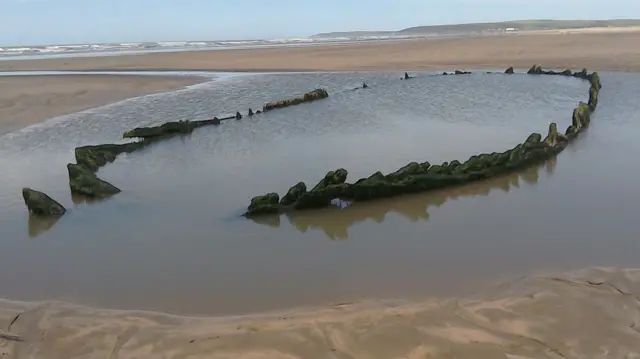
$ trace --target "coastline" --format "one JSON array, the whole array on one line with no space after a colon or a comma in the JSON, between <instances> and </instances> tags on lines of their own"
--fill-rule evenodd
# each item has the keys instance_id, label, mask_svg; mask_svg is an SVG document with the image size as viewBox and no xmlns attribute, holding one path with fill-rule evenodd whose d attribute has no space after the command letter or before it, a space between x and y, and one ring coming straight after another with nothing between
<instances>
[{"instance_id":1,"label":"coastline","mask_svg":"<svg viewBox=\"0 0 640 359\"><path fill-rule=\"evenodd\" d=\"M640 48L634 45L640 30L635 28L622 31L594 29L522 33L517 35L408 40L389 42L274 47L266 48L154 53L135 55L103 56L29 60L0 60L0 71L8 72L29 71L90 71L98 74L80 74L53 76L0 76L0 83L3 89L0 93L0 135L52 118L109 104L138 96L175 90L206 81L203 77L124 75L100 74L98 72L183 71L232 72L238 73L356 71L447 71L458 69L502 69L511 66L528 70L532 63L540 63L546 68L587 68L598 71L615 71L640 72Z\"/></svg>"},{"instance_id":2,"label":"coastline","mask_svg":"<svg viewBox=\"0 0 640 359\"><path fill-rule=\"evenodd\" d=\"M421 39L388 42L276 47L153 53L133 55L60 58L56 59L6 60L0 61L0 71L55 70L97 71L102 70L118 71L149 70L198 70L228 72L345 71L409 71L450 70L464 68L504 68L511 66L518 68L529 68L533 62L541 64L546 68L568 68L585 67L598 71L640 71L640 50L635 45L639 31L580 31L574 30L543 33L524 33L516 35Z\"/></svg>"},{"instance_id":3,"label":"coastline","mask_svg":"<svg viewBox=\"0 0 640 359\"><path fill-rule=\"evenodd\" d=\"M429 299L419 302L376 301L338 304L329 307L234 317L185 317L154 312L99 309L57 302L28 303L0 300L0 353L13 358L27 357L84 358L88 357L131 358L181 357L198 358L409 358L441 357L470 358L595 357L604 353L614 357L640 351L638 323L634 320L640 307L640 269L591 268L558 275L544 275L525 278L494 287L467 298Z\"/></svg>"},{"instance_id":4,"label":"coastline","mask_svg":"<svg viewBox=\"0 0 640 359\"><path fill-rule=\"evenodd\" d=\"M7 330L3 334L17 336L0 338L0 353L6 353L12 357L51 355L55 357L78 358L94 355L149 358L161 355L198 357L289 358L359 357L381 358L398 357L421 358L429 355L448 357L493 357L507 354L514 359L527 356L564 357L577 353L586 357L597 356L603 349L610 354L623 354L639 350L636 322L629 323L640 303L640 272L633 270L590 269L554 277L535 277L489 290L478 299L432 299L416 303L391 303L380 301L335 305L328 308L232 317L205 318L183 317L153 312L107 310L55 302L26 303L0 300L0 327ZM68 75L73 76L98 76L102 75ZM561 309L571 306L571 311ZM385 70L399 70L391 67Z\"/></svg>"},{"instance_id":5,"label":"coastline","mask_svg":"<svg viewBox=\"0 0 640 359\"><path fill-rule=\"evenodd\" d=\"M210 80L204 77L125 75L75 74L73 75L39 75L17 76L0 76L0 135L15 131L28 126L39 123L51 118L58 117L102 106L140 96L177 90Z\"/></svg>"}]
</instances>

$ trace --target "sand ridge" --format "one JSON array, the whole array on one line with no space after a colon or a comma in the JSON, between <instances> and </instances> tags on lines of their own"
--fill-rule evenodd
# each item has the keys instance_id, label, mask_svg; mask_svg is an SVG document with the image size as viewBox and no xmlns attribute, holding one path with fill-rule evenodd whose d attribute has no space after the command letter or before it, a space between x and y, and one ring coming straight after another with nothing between
<instances>
[{"instance_id":1,"label":"sand ridge","mask_svg":"<svg viewBox=\"0 0 640 359\"><path fill-rule=\"evenodd\" d=\"M0 352L11 358L51 358L55 359L96 358L245 358L474 358L631 358L640 356L640 269L591 268L556 276L529 277L494 288L465 299L433 299L418 303L370 302L337 305L323 309L293 311L262 315L215 318L196 318L137 311L117 311L91 308L61 303L34 303L0 302L0 327L5 335L15 335L14 340L0 339Z\"/></svg>"}]
</instances>

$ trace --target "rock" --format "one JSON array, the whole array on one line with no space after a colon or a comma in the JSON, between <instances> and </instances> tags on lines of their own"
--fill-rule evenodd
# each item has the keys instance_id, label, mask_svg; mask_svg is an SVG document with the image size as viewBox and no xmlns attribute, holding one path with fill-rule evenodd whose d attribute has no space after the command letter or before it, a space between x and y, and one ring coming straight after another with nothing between
<instances>
[{"instance_id":1,"label":"rock","mask_svg":"<svg viewBox=\"0 0 640 359\"><path fill-rule=\"evenodd\" d=\"M315 100L327 98L329 96L327 91L323 89L317 89L315 90L304 94L304 95L291 99L282 100L269 102L263 106L263 112L264 112L278 108L282 108L295 105L302 104L300 103L315 101Z\"/></svg>"},{"instance_id":2,"label":"rock","mask_svg":"<svg viewBox=\"0 0 640 359\"><path fill-rule=\"evenodd\" d=\"M238 120L242 119L242 116L240 112L236 112L235 117L236 120Z\"/></svg>"},{"instance_id":3,"label":"rock","mask_svg":"<svg viewBox=\"0 0 640 359\"><path fill-rule=\"evenodd\" d=\"M542 74L542 70L541 66L536 64L537 65L534 65L529 69L527 73L530 74Z\"/></svg>"},{"instance_id":4,"label":"rock","mask_svg":"<svg viewBox=\"0 0 640 359\"><path fill-rule=\"evenodd\" d=\"M279 195L276 193L268 193L261 196L257 196L252 199L245 216L248 216L262 214L277 213L280 211L279 200Z\"/></svg>"},{"instance_id":5,"label":"rock","mask_svg":"<svg viewBox=\"0 0 640 359\"><path fill-rule=\"evenodd\" d=\"M74 152L77 163L83 165L92 171L96 171L101 167L115 160L116 156L122 153L130 153L145 146L145 142L131 142L133 143L121 144L104 144L98 145L77 147Z\"/></svg>"},{"instance_id":6,"label":"rock","mask_svg":"<svg viewBox=\"0 0 640 359\"><path fill-rule=\"evenodd\" d=\"M69 176L69 183L72 192L93 198L106 198L122 191L121 190L109 183L98 178L95 173L83 165L71 163L67 165Z\"/></svg>"},{"instance_id":7,"label":"rock","mask_svg":"<svg viewBox=\"0 0 640 359\"><path fill-rule=\"evenodd\" d=\"M280 205L285 206L289 206L295 203L303 194L307 192L306 184L304 182L300 182L290 188L287 193L280 201Z\"/></svg>"},{"instance_id":8,"label":"rock","mask_svg":"<svg viewBox=\"0 0 640 359\"><path fill-rule=\"evenodd\" d=\"M143 138L158 138L171 136L181 134L187 134L192 132L195 127L194 124L189 121L179 121L177 122L168 122L160 126L148 127L141 127L128 131L123 134L123 138L132 138L136 137Z\"/></svg>"},{"instance_id":9,"label":"rock","mask_svg":"<svg viewBox=\"0 0 640 359\"><path fill-rule=\"evenodd\" d=\"M505 74L514 74L514 68L512 67L510 67L505 70Z\"/></svg>"},{"instance_id":10,"label":"rock","mask_svg":"<svg viewBox=\"0 0 640 359\"><path fill-rule=\"evenodd\" d=\"M248 112L248 116L251 117L254 115L254 114L251 108L249 108Z\"/></svg>"},{"instance_id":11,"label":"rock","mask_svg":"<svg viewBox=\"0 0 640 359\"><path fill-rule=\"evenodd\" d=\"M29 211L36 215L43 216L61 216L66 213L66 209L59 203L44 193L28 188L22 188L22 195L25 203Z\"/></svg>"},{"instance_id":12,"label":"rock","mask_svg":"<svg viewBox=\"0 0 640 359\"><path fill-rule=\"evenodd\" d=\"M328 186L335 185L343 184L346 180L348 173L346 169L340 168L340 169L329 171L325 176L311 191L312 192Z\"/></svg>"}]
</instances>

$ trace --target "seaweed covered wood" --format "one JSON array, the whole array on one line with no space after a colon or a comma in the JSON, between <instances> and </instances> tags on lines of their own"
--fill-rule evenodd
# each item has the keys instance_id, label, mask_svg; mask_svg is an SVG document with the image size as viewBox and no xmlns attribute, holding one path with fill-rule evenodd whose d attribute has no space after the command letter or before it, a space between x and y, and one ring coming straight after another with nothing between
<instances>
[{"instance_id":1,"label":"seaweed covered wood","mask_svg":"<svg viewBox=\"0 0 640 359\"><path fill-rule=\"evenodd\" d=\"M266 103L263 107L263 112L266 112L275 109L287 107L326 98L329 97L327 90L323 89L316 89L300 96L289 99L279 100L273 101Z\"/></svg>"},{"instance_id":2,"label":"seaweed covered wood","mask_svg":"<svg viewBox=\"0 0 640 359\"><path fill-rule=\"evenodd\" d=\"M92 198L106 198L118 193L122 191L121 190L109 183L98 178L92 170L80 164L75 164L69 163L67 166L68 171L70 188L72 192Z\"/></svg>"},{"instance_id":3,"label":"seaweed covered wood","mask_svg":"<svg viewBox=\"0 0 640 359\"><path fill-rule=\"evenodd\" d=\"M96 145L77 147L75 150L75 157L77 164L83 165L87 168L93 171L97 171L101 167L109 163L114 161L119 154L132 152L144 147L145 143L143 142L130 142L132 143L120 144L106 144Z\"/></svg>"},{"instance_id":4,"label":"seaweed covered wood","mask_svg":"<svg viewBox=\"0 0 640 359\"><path fill-rule=\"evenodd\" d=\"M59 203L44 193L30 188L22 188L22 194L25 204L30 212L36 215L41 216L53 217L54 216L61 216L66 213L66 209Z\"/></svg>"},{"instance_id":5,"label":"seaweed covered wood","mask_svg":"<svg viewBox=\"0 0 640 359\"><path fill-rule=\"evenodd\" d=\"M348 172L342 168L328 172L322 180L309 191L303 181L294 185L280 201L277 193L271 193L253 198L244 215L248 217L257 215L279 213L287 211L326 207L336 198L352 201L364 201L455 186L493 177L528 167L547 160L561 152L591 121L591 117L597 106L597 99L601 86L598 72L588 74L586 69L575 73L568 69L560 72L542 70L541 65L534 65L527 73L537 75L556 75L580 78L590 82L588 103L580 102L573 112L572 123L564 134L559 132L556 123L550 123L545 137L538 133L533 133L527 137L525 141L506 151L483 154L472 156L465 162L453 161L431 166L429 162L412 162L392 173L385 175L378 171L368 177L360 179L353 183L346 182ZM504 73L513 73L513 68L509 67Z\"/></svg>"}]
</instances>

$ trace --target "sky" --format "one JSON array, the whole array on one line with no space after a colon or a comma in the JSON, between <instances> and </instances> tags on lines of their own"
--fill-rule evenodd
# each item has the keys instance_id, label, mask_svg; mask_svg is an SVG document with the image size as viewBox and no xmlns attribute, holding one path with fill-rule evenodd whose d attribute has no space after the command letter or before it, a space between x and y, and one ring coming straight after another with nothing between
<instances>
[{"instance_id":1,"label":"sky","mask_svg":"<svg viewBox=\"0 0 640 359\"><path fill-rule=\"evenodd\" d=\"M640 0L257 0L0 0L0 46L113 42L249 39L304 37L321 32L367 30L396 30L413 26L528 19L593 19L640 18Z\"/></svg>"}]
</instances>

